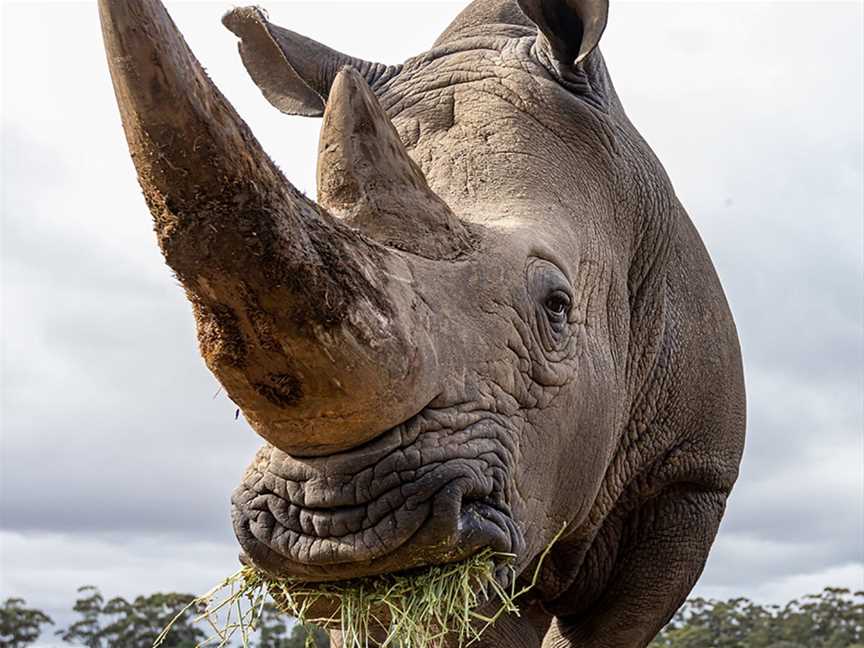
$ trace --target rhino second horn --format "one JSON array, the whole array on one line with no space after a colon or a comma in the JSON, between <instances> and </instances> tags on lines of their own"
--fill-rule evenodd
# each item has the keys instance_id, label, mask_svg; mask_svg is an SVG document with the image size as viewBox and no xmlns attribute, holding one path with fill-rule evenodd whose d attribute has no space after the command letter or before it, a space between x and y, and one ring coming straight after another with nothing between
<instances>
[{"instance_id":1,"label":"rhino second horn","mask_svg":"<svg viewBox=\"0 0 864 648\"><path fill-rule=\"evenodd\" d=\"M382 244L431 259L453 259L471 250L471 240L466 228L441 198L430 188L422 171L409 155L397 132L365 80L353 69L346 67L340 73L332 86L324 117L320 140L318 164L318 197L322 206Z\"/></svg>"},{"instance_id":2,"label":"rhino second horn","mask_svg":"<svg viewBox=\"0 0 864 648\"><path fill-rule=\"evenodd\" d=\"M286 181L244 123L206 75L159 0L99 0L99 7L108 61L128 143L165 257L186 289L195 311L202 357L255 430L276 447L296 455L328 454L362 444L420 411L437 394L438 382L428 321L413 306L417 299L408 282L394 282L389 277L411 275L403 260L322 211Z\"/></svg>"}]
</instances>

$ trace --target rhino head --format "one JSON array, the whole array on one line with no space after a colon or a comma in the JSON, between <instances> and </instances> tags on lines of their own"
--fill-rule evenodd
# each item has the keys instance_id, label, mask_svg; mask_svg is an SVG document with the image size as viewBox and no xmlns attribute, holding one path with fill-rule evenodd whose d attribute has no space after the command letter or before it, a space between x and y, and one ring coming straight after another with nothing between
<instances>
[{"instance_id":1,"label":"rhino head","mask_svg":"<svg viewBox=\"0 0 864 648\"><path fill-rule=\"evenodd\" d=\"M162 250L193 304L202 356L256 432L266 440L233 498L234 526L246 559L274 575L336 580L460 560L488 547L516 555L516 574L525 573L565 524L567 532L543 568L541 581L523 619L507 619L489 646L546 646L644 646L674 611L700 574L740 461L744 423L741 365L734 326L710 260L656 158L626 118L597 47L606 23L607 3L601 0L477 0L460 15L429 51L396 67L358 60L270 23L256 7L233 10L223 21L238 37L243 62L269 101L285 113L323 117L318 164L318 204L304 196L288 182L201 68L158 0L99 0L105 41L126 135Z\"/></svg>"}]
</instances>

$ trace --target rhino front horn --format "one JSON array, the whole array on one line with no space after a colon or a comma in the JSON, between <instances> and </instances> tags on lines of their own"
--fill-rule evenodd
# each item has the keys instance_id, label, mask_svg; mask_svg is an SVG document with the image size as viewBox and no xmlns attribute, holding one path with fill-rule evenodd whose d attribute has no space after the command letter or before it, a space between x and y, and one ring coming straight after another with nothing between
<instances>
[{"instance_id":1,"label":"rhino front horn","mask_svg":"<svg viewBox=\"0 0 864 648\"><path fill-rule=\"evenodd\" d=\"M362 444L416 414L436 395L438 386L428 311L418 307L411 283L411 270L400 256L334 219L297 191L279 172L234 109L210 81L159 0L100 0L99 7L108 61L128 143L165 258L183 284L195 311L202 356L254 429L276 447L296 455L327 454Z\"/></svg>"},{"instance_id":2,"label":"rhino front horn","mask_svg":"<svg viewBox=\"0 0 864 648\"><path fill-rule=\"evenodd\" d=\"M470 237L464 225L430 188L422 171L409 155L396 130L363 77L351 67L344 67L333 83L327 104L321 133L318 164L318 198L323 207L383 244L431 259L452 259L470 250Z\"/></svg>"}]
</instances>

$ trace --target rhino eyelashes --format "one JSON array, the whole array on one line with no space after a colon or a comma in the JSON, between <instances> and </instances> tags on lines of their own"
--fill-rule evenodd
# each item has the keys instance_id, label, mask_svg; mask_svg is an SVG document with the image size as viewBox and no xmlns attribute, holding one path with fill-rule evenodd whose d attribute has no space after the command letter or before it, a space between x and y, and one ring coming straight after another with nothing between
<instances>
[{"instance_id":1,"label":"rhino eyelashes","mask_svg":"<svg viewBox=\"0 0 864 648\"><path fill-rule=\"evenodd\" d=\"M566 317L570 311L571 301L569 295L562 291L557 291L545 300L544 305L549 315L557 321L566 321Z\"/></svg>"}]
</instances>

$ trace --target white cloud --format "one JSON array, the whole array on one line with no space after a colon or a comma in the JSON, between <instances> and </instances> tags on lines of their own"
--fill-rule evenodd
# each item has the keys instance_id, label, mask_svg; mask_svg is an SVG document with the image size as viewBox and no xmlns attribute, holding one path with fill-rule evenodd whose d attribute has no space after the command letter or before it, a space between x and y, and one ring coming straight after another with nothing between
<instances>
[{"instance_id":1,"label":"white cloud","mask_svg":"<svg viewBox=\"0 0 864 648\"><path fill-rule=\"evenodd\" d=\"M829 584L834 587L846 588L853 592L864 590L864 568L860 561L802 573L794 573L778 578L769 579L750 587L746 594L750 599L765 604L781 605L809 594L818 594ZM706 572L706 577L698 586L692 595L721 600L726 600L742 596L742 591L738 583L711 579L712 574L710 570Z\"/></svg>"}]
</instances>

